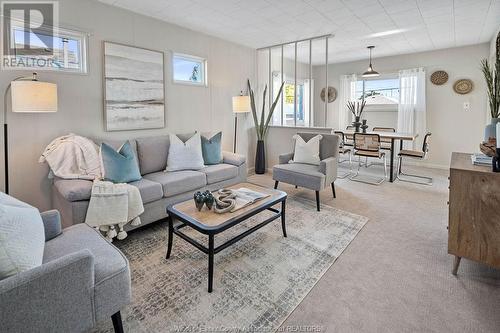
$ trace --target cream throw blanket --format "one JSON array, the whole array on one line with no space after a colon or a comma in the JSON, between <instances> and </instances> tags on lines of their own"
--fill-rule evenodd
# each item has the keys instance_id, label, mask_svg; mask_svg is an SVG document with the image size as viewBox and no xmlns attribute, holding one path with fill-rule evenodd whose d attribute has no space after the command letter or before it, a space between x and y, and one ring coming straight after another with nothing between
<instances>
[{"instance_id":1,"label":"cream throw blanket","mask_svg":"<svg viewBox=\"0 0 500 333\"><path fill-rule=\"evenodd\" d=\"M54 139L46 148L39 160L40 163L47 162L53 175L65 179L81 179L94 180L91 196L85 222L89 225L106 233L107 239L111 241L116 237L120 240L126 238L127 234L123 229L124 225L130 222L133 226L141 223L139 215L143 213L144 209L140 193L137 187L126 184L116 184L106 181L102 181L101 166L101 160L98 147L94 142L87 138L73 134L70 134Z\"/></svg>"},{"instance_id":2,"label":"cream throw blanket","mask_svg":"<svg viewBox=\"0 0 500 333\"><path fill-rule=\"evenodd\" d=\"M59 178L68 179L82 179L93 180L97 178L101 178L101 166L98 147L95 143L87 138L73 134L63 136L59 137L52 141L46 148L42 155L39 159L39 163L47 162L52 173Z\"/></svg>"},{"instance_id":3,"label":"cream throw blanket","mask_svg":"<svg viewBox=\"0 0 500 333\"><path fill-rule=\"evenodd\" d=\"M122 227L129 222L134 226L141 224L139 215L143 213L144 209L140 193L137 187L126 184L116 184L106 181L95 180L92 188L92 192L86 217L86 223L91 226L97 228L101 231L106 233L106 237L110 242L115 237L120 240L126 238L127 234ZM116 231L115 225L119 229Z\"/></svg>"}]
</instances>

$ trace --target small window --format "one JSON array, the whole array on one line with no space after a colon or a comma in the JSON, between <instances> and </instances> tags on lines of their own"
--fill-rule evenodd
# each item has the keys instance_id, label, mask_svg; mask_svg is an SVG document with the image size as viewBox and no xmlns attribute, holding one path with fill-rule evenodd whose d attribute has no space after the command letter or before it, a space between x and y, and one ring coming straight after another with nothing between
<instances>
[{"instance_id":1,"label":"small window","mask_svg":"<svg viewBox=\"0 0 500 333\"><path fill-rule=\"evenodd\" d=\"M53 36L51 28L46 36L41 33L36 34L30 31L25 31L24 24L16 23L11 26L11 31L10 36L13 54L8 54L9 62L3 61L3 69L19 69L24 70L29 69L70 72L79 73L87 73L87 35L84 33L58 28ZM52 39L52 49L47 48L42 40Z\"/></svg>"},{"instance_id":2,"label":"small window","mask_svg":"<svg viewBox=\"0 0 500 333\"><path fill-rule=\"evenodd\" d=\"M173 54L173 81L176 83L192 84L193 85L206 86L207 82L206 67L206 60L202 58L188 55L178 54Z\"/></svg>"},{"instance_id":3,"label":"small window","mask_svg":"<svg viewBox=\"0 0 500 333\"><path fill-rule=\"evenodd\" d=\"M385 77L387 78L382 78L367 80L363 80L357 81L356 88L356 98L360 100L365 99L366 103L366 110L381 110L396 111L399 103L399 96L400 90L398 78Z\"/></svg>"}]
</instances>

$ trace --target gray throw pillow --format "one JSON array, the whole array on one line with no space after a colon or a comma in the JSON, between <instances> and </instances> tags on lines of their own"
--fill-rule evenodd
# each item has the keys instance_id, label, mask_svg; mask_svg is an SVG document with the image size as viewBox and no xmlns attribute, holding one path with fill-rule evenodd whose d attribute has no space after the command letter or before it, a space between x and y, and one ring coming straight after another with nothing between
<instances>
[{"instance_id":1,"label":"gray throw pillow","mask_svg":"<svg viewBox=\"0 0 500 333\"><path fill-rule=\"evenodd\" d=\"M45 241L45 236L43 223L38 209L5 194L0 192L0 280L16 274L42 265Z\"/></svg>"}]
</instances>

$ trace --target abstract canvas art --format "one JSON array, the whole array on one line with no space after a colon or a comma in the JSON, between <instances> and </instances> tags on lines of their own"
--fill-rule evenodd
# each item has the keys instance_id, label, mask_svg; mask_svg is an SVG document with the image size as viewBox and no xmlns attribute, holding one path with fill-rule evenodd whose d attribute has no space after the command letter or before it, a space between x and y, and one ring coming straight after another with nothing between
<instances>
[{"instance_id":1,"label":"abstract canvas art","mask_svg":"<svg viewBox=\"0 0 500 333\"><path fill-rule=\"evenodd\" d=\"M134 47L110 42L104 42L104 102L106 131L113 131L161 128L165 127L164 67L164 56L163 52Z\"/></svg>"}]
</instances>

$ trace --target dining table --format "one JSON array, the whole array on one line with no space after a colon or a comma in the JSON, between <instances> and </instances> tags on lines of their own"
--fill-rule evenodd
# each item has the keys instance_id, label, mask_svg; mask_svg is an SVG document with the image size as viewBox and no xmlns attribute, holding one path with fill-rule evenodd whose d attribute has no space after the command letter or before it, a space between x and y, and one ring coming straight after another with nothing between
<instances>
[{"instance_id":1,"label":"dining table","mask_svg":"<svg viewBox=\"0 0 500 333\"><path fill-rule=\"evenodd\" d=\"M403 150L403 142L408 141L413 142L418 136L418 134L405 133L399 132L372 131L368 131L362 134L378 134L381 139L385 139L390 140L390 182L392 183L394 180L394 165L395 149L395 145L396 141L400 141L400 150ZM356 132L352 130L341 130L348 139L353 140L354 135Z\"/></svg>"}]
</instances>

